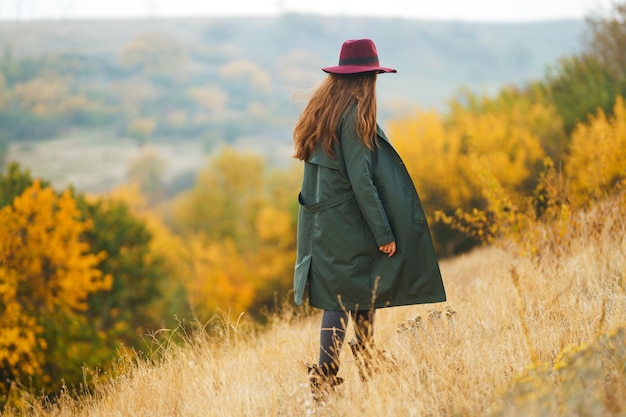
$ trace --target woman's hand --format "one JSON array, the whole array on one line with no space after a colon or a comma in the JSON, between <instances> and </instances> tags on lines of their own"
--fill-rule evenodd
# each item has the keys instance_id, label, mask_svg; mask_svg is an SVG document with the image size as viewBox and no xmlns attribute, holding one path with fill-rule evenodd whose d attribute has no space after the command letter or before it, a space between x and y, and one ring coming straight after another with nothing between
<instances>
[{"instance_id":1,"label":"woman's hand","mask_svg":"<svg viewBox=\"0 0 626 417\"><path fill-rule=\"evenodd\" d=\"M386 253L390 257L394 255L396 251L396 245L395 241L390 242L390 243L380 246L379 249L381 252Z\"/></svg>"}]
</instances>

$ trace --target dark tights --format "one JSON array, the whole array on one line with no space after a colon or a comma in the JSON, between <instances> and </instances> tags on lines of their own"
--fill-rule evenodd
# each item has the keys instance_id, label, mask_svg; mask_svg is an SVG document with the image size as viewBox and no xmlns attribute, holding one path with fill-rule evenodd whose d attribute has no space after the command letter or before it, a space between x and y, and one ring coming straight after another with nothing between
<instances>
[{"instance_id":1,"label":"dark tights","mask_svg":"<svg viewBox=\"0 0 626 417\"><path fill-rule=\"evenodd\" d=\"M363 345L370 345L373 339L373 330L375 310L361 310L348 312L342 311L335 311L325 310L322 317L320 337L319 367L337 370L339 366L339 354L344 341L349 317L352 316L355 333L355 343Z\"/></svg>"}]
</instances>

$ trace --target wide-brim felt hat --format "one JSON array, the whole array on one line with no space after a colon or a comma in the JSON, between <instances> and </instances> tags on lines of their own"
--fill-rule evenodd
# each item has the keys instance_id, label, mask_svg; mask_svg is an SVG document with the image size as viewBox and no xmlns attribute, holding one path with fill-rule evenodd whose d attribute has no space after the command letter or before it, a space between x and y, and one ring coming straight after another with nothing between
<instances>
[{"instance_id":1,"label":"wide-brim felt hat","mask_svg":"<svg viewBox=\"0 0 626 417\"><path fill-rule=\"evenodd\" d=\"M354 40L347 40L342 45L338 65L321 68L327 73L340 74L350 74L367 72L388 73L397 73L395 69L380 66L377 50L374 42L370 39L358 39Z\"/></svg>"}]
</instances>

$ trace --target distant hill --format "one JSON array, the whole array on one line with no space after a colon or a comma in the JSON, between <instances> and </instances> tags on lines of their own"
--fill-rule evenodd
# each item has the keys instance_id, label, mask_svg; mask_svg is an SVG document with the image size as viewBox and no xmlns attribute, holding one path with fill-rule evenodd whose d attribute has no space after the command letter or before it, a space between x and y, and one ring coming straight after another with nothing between
<instances>
[{"instance_id":1,"label":"distant hill","mask_svg":"<svg viewBox=\"0 0 626 417\"><path fill-rule=\"evenodd\" d=\"M85 190L106 190L123 181L130 159L138 155L140 142L159 147L159 156L167 161L167 174L173 184L192 177L205 156L224 143L263 155L274 165L292 161L292 128L308 92L326 76L319 68L337 63L340 47L345 39L368 37L376 42L383 65L397 68L398 73L378 77L379 123L411 112L417 107L442 109L461 86L480 92L493 93L506 84L520 85L543 77L546 67L562 56L579 52L584 21L562 21L510 24L421 21L395 18L365 18L286 14L278 17L0 22L0 89L8 92L4 107L0 106L0 162L5 148L8 159L18 160L37 174L61 186L70 182Z\"/></svg>"},{"instance_id":2,"label":"distant hill","mask_svg":"<svg viewBox=\"0 0 626 417\"><path fill-rule=\"evenodd\" d=\"M175 38L192 50L199 48L225 52L233 59L250 59L271 73L279 70L284 63L298 64L297 59L311 73L306 84L291 86L296 89L308 87L323 76L319 68L337 62L340 45L346 39L368 37L376 42L382 62L399 70L397 75L381 77L379 92L381 99L400 99L426 107L441 107L460 86L492 93L505 84L520 84L543 76L546 67L561 56L576 53L580 48L585 22L577 20L552 21L532 23L468 23L452 21L426 21L391 18L330 17L313 15L287 14L277 17L248 17L126 20L2 22L0 26L0 49L10 45L15 56L37 56L61 53L83 54L116 60L122 47L141 34L159 33Z\"/></svg>"}]
</instances>

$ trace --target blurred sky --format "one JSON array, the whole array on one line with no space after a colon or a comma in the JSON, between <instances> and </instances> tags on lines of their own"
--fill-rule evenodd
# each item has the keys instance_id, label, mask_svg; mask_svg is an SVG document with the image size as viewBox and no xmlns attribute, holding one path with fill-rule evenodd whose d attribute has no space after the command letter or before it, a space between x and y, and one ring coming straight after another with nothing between
<instances>
[{"instance_id":1,"label":"blurred sky","mask_svg":"<svg viewBox=\"0 0 626 417\"><path fill-rule=\"evenodd\" d=\"M361 0L0 0L0 19L9 20L55 19L68 18L168 17L178 16L191 17L230 15L274 15L286 12L306 12L335 15L339 14L356 16L360 15L425 19L475 21L489 22L494 21L507 22L564 19L581 19L590 14L608 10L613 0L384 0L365 1Z\"/></svg>"}]
</instances>

